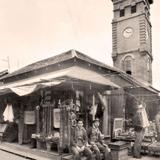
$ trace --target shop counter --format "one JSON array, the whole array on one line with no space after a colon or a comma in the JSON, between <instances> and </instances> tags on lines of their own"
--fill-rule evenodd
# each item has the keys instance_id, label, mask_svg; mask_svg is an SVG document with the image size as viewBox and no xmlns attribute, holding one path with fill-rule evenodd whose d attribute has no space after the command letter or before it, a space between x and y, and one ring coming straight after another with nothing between
<instances>
[{"instance_id":1,"label":"shop counter","mask_svg":"<svg viewBox=\"0 0 160 160\"><path fill-rule=\"evenodd\" d=\"M151 144L148 146L148 151L150 155L156 155L160 156L160 142L155 142Z\"/></svg>"},{"instance_id":2,"label":"shop counter","mask_svg":"<svg viewBox=\"0 0 160 160\"><path fill-rule=\"evenodd\" d=\"M115 142L109 143L109 147L111 150L111 155L113 160L128 160L128 148L130 148L130 143L123 141L117 141Z\"/></svg>"}]
</instances>

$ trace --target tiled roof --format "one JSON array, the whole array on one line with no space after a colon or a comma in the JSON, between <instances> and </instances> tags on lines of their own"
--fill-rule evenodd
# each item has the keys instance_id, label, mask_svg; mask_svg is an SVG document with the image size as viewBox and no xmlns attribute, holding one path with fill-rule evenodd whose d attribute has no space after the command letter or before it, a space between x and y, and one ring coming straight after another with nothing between
<instances>
[{"instance_id":1,"label":"tiled roof","mask_svg":"<svg viewBox=\"0 0 160 160\"><path fill-rule=\"evenodd\" d=\"M126 72L121 71L119 75L121 77L132 84L133 86L137 87L141 87L146 89L150 91L155 93L159 93L160 91L151 86L151 84L141 81L136 79L132 76L125 73Z\"/></svg>"},{"instance_id":2,"label":"tiled roof","mask_svg":"<svg viewBox=\"0 0 160 160\"><path fill-rule=\"evenodd\" d=\"M31 64L16 71L12 73L6 75L1 78L0 79L1 80L11 77L16 76L29 72L46 67L52 65L56 64L72 59L76 57L77 59L82 60L88 63L93 64L116 73L117 74L130 83L135 85L136 86L142 87L153 92L158 92L158 91L148 84L141 82L130 75L127 74L121 70L115 67L112 67L96 60L78 51L74 50L70 50L68 51L63 53L52 57L50 58L45 59Z\"/></svg>"},{"instance_id":3,"label":"tiled roof","mask_svg":"<svg viewBox=\"0 0 160 160\"><path fill-rule=\"evenodd\" d=\"M8 70L5 70L0 72L0 77L2 77L6 75L7 73L8 75Z\"/></svg>"},{"instance_id":4,"label":"tiled roof","mask_svg":"<svg viewBox=\"0 0 160 160\"><path fill-rule=\"evenodd\" d=\"M70 50L68 51L63 53L46 59L33 63L22 68L7 75L3 77L3 79L11 77L20 75L21 74L33 71L39 69L55 64L72 59L76 57L77 58L85 61L89 63L97 65L102 67L107 68L113 71L117 71L117 69L113 67L111 67L94 59L93 59L90 57L75 50Z\"/></svg>"}]
</instances>

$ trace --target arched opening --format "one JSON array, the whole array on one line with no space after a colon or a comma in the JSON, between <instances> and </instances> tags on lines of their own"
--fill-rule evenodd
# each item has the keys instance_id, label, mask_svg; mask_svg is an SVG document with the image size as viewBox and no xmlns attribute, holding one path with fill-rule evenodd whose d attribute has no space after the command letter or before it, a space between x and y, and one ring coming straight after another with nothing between
<instances>
[{"instance_id":1,"label":"arched opening","mask_svg":"<svg viewBox=\"0 0 160 160\"><path fill-rule=\"evenodd\" d=\"M132 72L133 67L132 69L133 63L132 65L133 61L133 60L131 56L127 56L127 58L126 56L123 62L124 70L127 74L132 75L133 71Z\"/></svg>"},{"instance_id":2,"label":"arched opening","mask_svg":"<svg viewBox=\"0 0 160 160\"><path fill-rule=\"evenodd\" d=\"M150 67L151 61L149 57L148 56L147 63L147 71L149 72L150 71Z\"/></svg>"}]
</instances>

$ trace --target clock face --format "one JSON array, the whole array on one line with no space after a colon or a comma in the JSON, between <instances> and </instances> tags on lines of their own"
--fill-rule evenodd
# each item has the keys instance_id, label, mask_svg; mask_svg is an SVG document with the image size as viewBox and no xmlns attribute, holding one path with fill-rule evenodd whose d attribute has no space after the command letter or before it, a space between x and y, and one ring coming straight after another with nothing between
<instances>
[{"instance_id":1,"label":"clock face","mask_svg":"<svg viewBox=\"0 0 160 160\"><path fill-rule=\"evenodd\" d=\"M123 32L123 36L126 38L128 38L132 36L133 34L133 29L131 27L127 27Z\"/></svg>"}]
</instances>

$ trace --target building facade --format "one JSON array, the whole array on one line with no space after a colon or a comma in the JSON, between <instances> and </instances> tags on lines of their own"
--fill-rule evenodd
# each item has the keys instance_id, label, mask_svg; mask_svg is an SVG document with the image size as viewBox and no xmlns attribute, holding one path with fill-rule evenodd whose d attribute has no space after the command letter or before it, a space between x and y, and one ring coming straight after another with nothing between
<instances>
[{"instance_id":1,"label":"building facade","mask_svg":"<svg viewBox=\"0 0 160 160\"><path fill-rule=\"evenodd\" d=\"M154 2L151 0L112 0L113 4L113 12L112 31L113 39L112 37L113 44L112 59L113 57L114 66L119 68L139 80L144 81L142 82L152 83L152 62L153 58L152 53L152 34L151 30L152 26L150 20L150 5Z\"/></svg>"}]
</instances>

